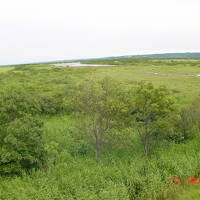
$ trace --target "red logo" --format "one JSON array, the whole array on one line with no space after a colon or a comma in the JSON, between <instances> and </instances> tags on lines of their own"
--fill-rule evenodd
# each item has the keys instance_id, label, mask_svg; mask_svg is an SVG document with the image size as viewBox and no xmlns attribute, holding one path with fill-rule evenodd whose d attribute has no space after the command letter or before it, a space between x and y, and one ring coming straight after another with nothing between
<instances>
[{"instance_id":1,"label":"red logo","mask_svg":"<svg viewBox=\"0 0 200 200\"><path fill-rule=\"evenodd\" d=\"M185 184L200 184L200 178L195 177L187 178L184 179L172 177L171 180L171 184L182 184L180 183Z\"/></svg>"}]
</instances>

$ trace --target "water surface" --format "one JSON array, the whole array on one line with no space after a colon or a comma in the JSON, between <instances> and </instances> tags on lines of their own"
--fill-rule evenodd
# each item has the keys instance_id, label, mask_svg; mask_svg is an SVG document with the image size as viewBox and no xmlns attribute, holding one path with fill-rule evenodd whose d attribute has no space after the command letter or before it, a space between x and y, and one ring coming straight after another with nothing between
<instances>
[{"instance_id":1,"label":"water surface","mask_svg":"<svg viewBox=\"0 0 200 200\"><path fill-rule=\"evenodd\" d=\"M52 64L55 66L72 67L100 67L115 66L113 65L98 64L83 64L79 62L75 62L71 63L62 63Z\"/></svg>"}]
</instances>

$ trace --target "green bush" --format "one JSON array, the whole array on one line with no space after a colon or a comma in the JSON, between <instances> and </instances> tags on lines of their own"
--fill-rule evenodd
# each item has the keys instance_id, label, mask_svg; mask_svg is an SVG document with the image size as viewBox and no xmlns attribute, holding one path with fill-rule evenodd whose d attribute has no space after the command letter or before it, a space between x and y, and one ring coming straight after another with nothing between
<instances>
[{"instance_id":1,"label":"green bush","mask_svg":"<svg viewBox=\"0 0 200 200\"><path fill-rule=\"evenodd\" d=\"M0 121L11 121L16 118L22 117L25 113L34 115L49 114L55 114L60 112L63 111L63 96L59 94L45 95L41 95L34 92L23 91L22 89L21 89L10 88L5 90L0 93Z\"/></svg>"},{"instance_id":2,"label":"green bush","mask_svg":"<svg viewBox=\"0 0 200 200\"><path fill-rule=\"evenodd\" d=\"M0 133L0 174L7 174L20 173L24 169L28 170L33 168L42 167L45 162L45 156L43 136L42 123L40 119L36 119L29 115L27 115L22 118L16 119L11 122L5 127L1 128Z\"/></svg>"},{"instance_id":3,"label":"green bush","mask_svg":"<svg viewBox=\"0 0 200 200\"><path fill-rule=\"evenodd\" d=\"M24 116L24 114L30 114L35 115L40 113L41 112L41 108L35 94L30 93L17 89L10 88L12 89L7 89L0 93L0 123L8 123L16 119L16 118L20 118Z\"/></svg>"},{"instance_id":4,"label":"green bush","mask_svg":"<svg viewBox=\"0 0 200 200\"><path fill-rule=\"evenodd\" d=\"M72 106L77 112L76 116L80 119L79 122L79 129L88 140L94 147L96 152L96 157L98 157L102 154L105 144L109 144L111 142L112 138L109 137L109 131L115 128L120 130L126 123L127 119L129 115L129 110L131 102L130 96L128 92L123 89L119 82L113 80L107 77L101 81L91 80L87 83L82 83L74 90L74 94L72 102Z\"/></svg>"},{"instance_id":5,"label":"green bush","mask_svg":"<svg viewBox=\"0 0 200 200\"><path fill-rule=\"evenodd\" d=\"M60 95L56 95L58 96L54 95L55 96L46 95L47 96L38 97L41 110L41 114L47 114L51 115L56 114L63 111L63 104L62 99L64 98Z\"/></svg>"},{"instance_id":6,"label":"green bush","mask_svg":"<svg viewBox=\"0 0 200 200\"><path fill-rule=\"evenodd\" d=\"M200 103L199 98L198 98L190 104L186 106L183 108L182 109L179 114L179 118L177 119L176 128L176 132L179 137L176 138L178 139L182 138L182 141L194 138L198 133L200 129Z\"/></svg>"},{"instance_id":7,"label":"green bush","mask_svg":"<svg viewBox=\"0 0 200 200\"><path fill-rule=\"evenodd\" d=\"M153 84L149 83L141 82L136 90L135 97L135 104L132 113L136 121L141 142L143 146L145 155L148 156L154 148L156 144L157 144L165 137L166 131L170 127L170 123L168 123L168 119L174 110L174 102L173 98L170 94L168 89L164 86L162 86L155 88Z\"/></svg>"},{"instance_id":8,"label":"green bush","mask_svg":"<svg viewBox=\"0 0 200 200\"><path fill-rule=\"evenodd\" d=\"M40 104L38 100L38 96L33 93L23 91L19 89L12 89L7 89L0 93L0 125L1 123L0 132L0 174L6 174L19 173L25 169L29 169L43 166L45 161L45 154L44 147L43 132L42 128L43 124L41 120L36 116L41 113L41 108Z\"/></svg>"}]
</instances>

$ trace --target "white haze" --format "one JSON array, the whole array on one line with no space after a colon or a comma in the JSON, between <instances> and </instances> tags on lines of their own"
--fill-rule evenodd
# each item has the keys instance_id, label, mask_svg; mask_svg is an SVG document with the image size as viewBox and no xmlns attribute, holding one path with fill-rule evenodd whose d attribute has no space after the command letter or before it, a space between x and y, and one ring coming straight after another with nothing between
<instances>
[{"instance_id":1,"label":"white haze","mask_svg":"<svg viewBox=\"0 0 200 200\"><path fill-rule=\"evenodd\" d=\"M200 51L200 0L1 0L0 9L0 65L5 64L45 61L66 59L100 57L152 53L177 52L195 52Z\"/></svg>"}]
</instances>

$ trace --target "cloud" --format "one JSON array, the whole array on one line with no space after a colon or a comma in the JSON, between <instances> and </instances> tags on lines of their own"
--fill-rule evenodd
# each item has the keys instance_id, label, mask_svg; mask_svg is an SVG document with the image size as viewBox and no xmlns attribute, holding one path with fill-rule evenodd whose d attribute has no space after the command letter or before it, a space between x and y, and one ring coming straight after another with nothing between
<instances>
[{"instance_id":1,"label":"cloud","mask_svg":"<svg viewBox=\"0 0 200 200\"><path fill-rule=\"evenodd\" d=\"M199 51L200 42L199 38L200 30L199 22L200 16L199 10L200 2L196 0L118 0L45 0L21 0L15 1L8 0L1 2L0 21L0 64L4 64L64 59L95 57L121 55L149 53L170 52Z\"/></svg>"}]
</instances>

